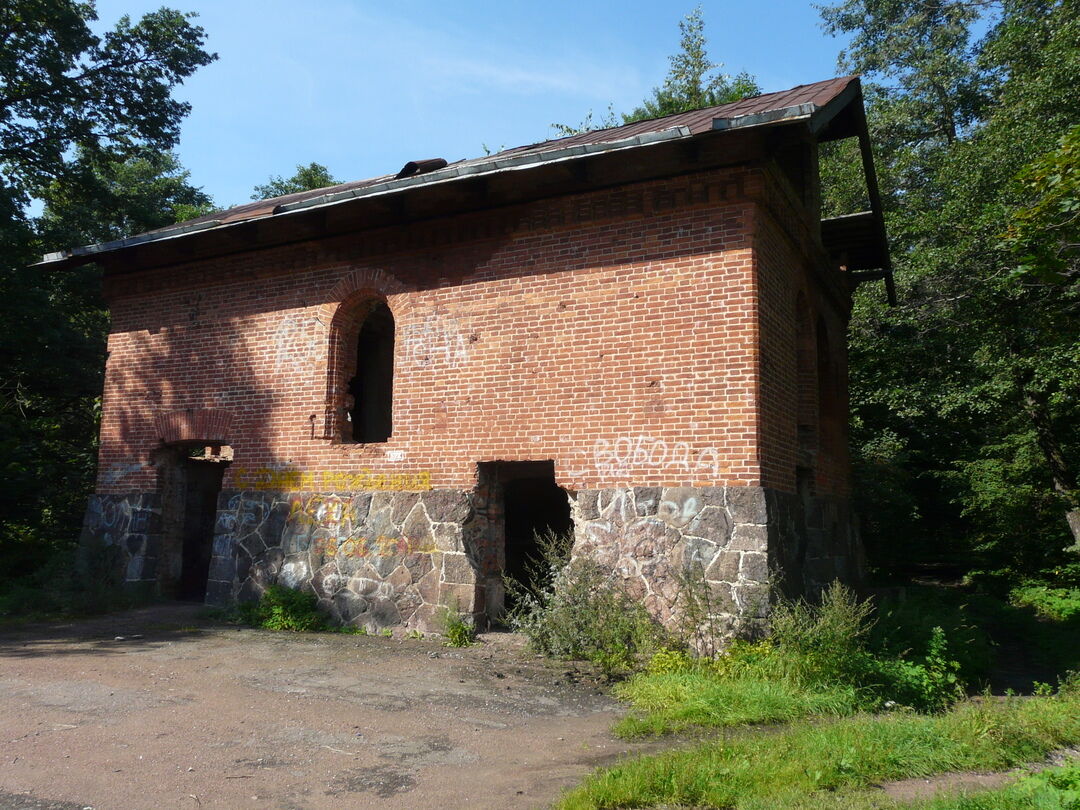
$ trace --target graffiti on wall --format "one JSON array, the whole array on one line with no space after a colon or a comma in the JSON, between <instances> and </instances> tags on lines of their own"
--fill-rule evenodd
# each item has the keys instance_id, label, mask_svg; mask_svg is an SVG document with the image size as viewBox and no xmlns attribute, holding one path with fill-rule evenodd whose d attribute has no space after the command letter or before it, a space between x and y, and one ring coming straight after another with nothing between
<instances>
[{"instance_id":1,"label":"graffiti on wall","mask_svg":"<svg viewBox=\"0 0 1080 810\"><path fill-rule=\"evenodd\" d=\"M143 535L149 532L154 509L136 504L125 498L95 497L89 500L85 523L86 530L103 539L106 544L114 543L133 534Z\"/></svg>"},{"instance_id":2,"label":"graffiti on wall","mask_svg":"<svg viewBox=\"0 0 1080 810\"><path fill-rule=\"evenodd\" d=\"M275 348L274 370L276 375L283 375L303 378L312 373L319 359L322 336L325 326L315 317L299 315L288 315L280 322L273 336L273 344Z\"/></svg>"},{"instance_id":3,"label":"graffiti on wall","mask_svg":"<svg viewBox=\"0 0 1080 810\"><path fill-rule=\"evenodd\" d=\"M295 468L278 468L264 467L252 469L236 468L232 475L233 486L238 489L268 491L351 491L362 490L395 491L425 491L431 489L431 474L429 470L409 473L384 473L363 469L356 473L349 473L326 471L305 471Z\"/></svg>"},{"instance_id":4,"label":"graffiti on wall","mask_svg":"<svg viewBox=\"0 0 1080 810\"><path fill-rule=\"evenodd\" d=\"M399 328L407 362L422 366L428 366L438 363L453 367L467 360L469 342L455 318L433 314L432 316L404 324Z\"/></svg>"},{"instance_id":5,"label":"graffiti on wall","mask_svg":"<svg viewBox=\"0 0 1080 810\"><path fill-rule=\"evenodd\" d=\"M631 470L650 468L673 473L719 476L720 454L716 447L694 448L689 442L681 441L671 443L645 435L632 436L620 436L613 440L602 438L595 441L593 448L593 459L595 467L601 474L614 475L627 473Z\"/></svg>"}]
</instances>

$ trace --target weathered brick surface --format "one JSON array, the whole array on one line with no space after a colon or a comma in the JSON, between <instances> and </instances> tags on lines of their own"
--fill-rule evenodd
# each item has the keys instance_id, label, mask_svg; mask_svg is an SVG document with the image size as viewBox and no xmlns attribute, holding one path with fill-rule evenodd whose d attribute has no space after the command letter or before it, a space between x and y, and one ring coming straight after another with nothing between
<instances>
[{"instance_id":1,"label":"weathered brick surface","mask_svg":"<svg viewBox=\"0 0 1080 810\"><path fill-rule=\"evenodd\" d=\"M252 479L253 471L292 469L315 475L429 473L431 488L471 489L479 460L554 459L559 484L575 490L621 484L749 484L759 481L756 405L757 362L752 245L753 204L734 192L755 187L757 176L744 172L699 178L732 198L627 218L575 224L573 213L619 191L529 206L516 231L497 239L369 258L364 236L260 252L113 281L108 292L114 320L105 388L99 492L127 492L154 489L149 455L159 441L155 419L161 413L203 408L232 414L230 443L236 456L224 484L241 489L267 479ZM396 320L393 437L383 445L341 444L331 423L344 391L329 391L333 322L342 302L369 293L386 296ZM694 185L686 179L648 185L635 197L650 206ZM310 477L303 489L332 491L320 477ZM567 225L532 228L529 221L556 221L555 210ZM465 224L449 222L447 240Z\"/></svg>"}]
</instances>

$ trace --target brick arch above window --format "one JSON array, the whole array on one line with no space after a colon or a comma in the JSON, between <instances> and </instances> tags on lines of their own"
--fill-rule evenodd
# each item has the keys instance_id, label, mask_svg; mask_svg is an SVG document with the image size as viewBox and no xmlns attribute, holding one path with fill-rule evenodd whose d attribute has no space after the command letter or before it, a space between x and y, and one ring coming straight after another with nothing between
<instances>
[{"instance_id":1,"label":"brick arch above window","mask_svg":"<svg viewBox=\"0 0 1080 810\"><path fill-rule=\"evenodd\" d=\"M345 302L356 299L360 295L372 296L388 300L392 297L412 291L414 287L403 282L389 272L377 267L353 267L342 268L342 276L330 290L325 301L319 308L318 317L319 321L332 327L335 318ZM400 313L395 309L395 317Z\"/></svg>"}]
</instances>

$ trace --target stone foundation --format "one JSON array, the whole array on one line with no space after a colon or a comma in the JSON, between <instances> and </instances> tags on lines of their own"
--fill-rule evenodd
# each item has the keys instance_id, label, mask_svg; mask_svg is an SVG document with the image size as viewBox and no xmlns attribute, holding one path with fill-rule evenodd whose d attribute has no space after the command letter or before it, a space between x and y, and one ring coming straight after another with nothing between
<instances>
[{"instance_id":1,"label":"stone foundation","mask_svg":"<svg viewBox=\"0 0 1080 810\"><path fill-rule=\"evenodd\" d=\"M161 549L162 519L161 497L156 493L136 493L125 495L93 495L89 497L80 539L84 547L95 542L118 550L117 563L121 568L120 574L126 582L134 584L141 582L156 583L158 578L158 560Z\"/></svg>"},{"instance_id":2,"label":"stone foundation","mask_svg":"<svg viewBox=\"0 0 1080 810\"><path fill-rule=\"evenodd\" d=\"M223 492L220 496L207 596L209 605L257 599L270 584L279 583L292 588L310 588L319 598L319 605L338 621L371 629L400 625L427 631L435 630L440 605L452 605L465 614L477 613L478 553L467 553L462 531L473 512L469 495L454 491L335 493Z\"/></svg>"},{"instance_id":3,"label":"stone foundation","mask_svg":"<svg viewBox=\"0 0 1080 810\"><path fill-rule=\"evenodd\" d=\"M449 605L481 622L501 609L502 593L497 561L504 558L501 503L483 487L476 491L297 493L257 491L223 491L219 498L206 602L215 606L256 599L273 583L313 591L333 620L374 630L399 625L424 631L437 631L440 608ZM703 577L719 626L730 632L763 629L776 586L789 595L815 595L834 578L858 585L863 563L852 516L844 499L801 497L757 487L638 487L581 491L569 495L575 531L574 555L588 554L620 574L630 591L662 622L675 622L679 606L679 572L693 570ZM153 494L91 497L84 534L121 547L128 582L163 581L159 560L162 521L160 497Z\"/></svg>"},{"instance_id":4,"label":"stone foundation","mask_svg":"<svg viewBox=\"0 0 1080 810\"><path fill-rule=\"evenodd\" d=\"M676 621L679 607L679 572L694 571L707 587L716 625L729 633L763 631L775 588L791 596L814 596L834 578L857 586L861 576L859 544L845 500L815 497L805 502L800 497L759 487L627 488L579 492L573 502L576 554L588 554L620 574L633 596L640 598L652 614L665 623Z\"/></svg>"}]
</instances>

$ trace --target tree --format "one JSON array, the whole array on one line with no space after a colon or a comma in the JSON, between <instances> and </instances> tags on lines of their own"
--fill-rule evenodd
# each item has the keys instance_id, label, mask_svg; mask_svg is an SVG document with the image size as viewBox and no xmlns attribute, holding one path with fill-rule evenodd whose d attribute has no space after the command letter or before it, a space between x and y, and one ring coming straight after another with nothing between
<instances>
[{"instance_id":1,"label":"tree","mask_svg":"<svg viewBox=\"0 0 1080 810\"><path fill-rule=\"evenodd\" d=\"M103 161L87 154L70 165L66 182L54 181L39 192L45 208L38 222L39 237L46 243L61 246L69 246L105 242L160 228L210 213L214 208L212 199L200 189L190 185L190 173L181 166L175 153L144 150L123 161ZM74 175L78 182L70 182Z\"/></svg>"},{"instance_id":2,"label":"tree","mask_svg":"<svg viewBox=\"0 0 1080 810\"><path fill-rule=\"evenodd\" d=\"M742 72L734 77L720 72L723 64L713 62L708 58L702 9L698 5L687 17L679 22L680 38L680 51L669 57L670 68L663 84L653 89L651 98L646 99L631 112L621 116L621 123L626 124L732 102L760 94L761 88L750 74ZM560 136L568 136L598 128L609 128L619 125L619 118L610 104L606 114L596 121L591 110L579 125L551 124Z\"/></svg>"},{"instance_id":3,"label":"tree","mask_svg":"<svg viewBox=\"0 0 1080 810\"><path fill-rule=\"evenodd\" d=\"M941 2L902 4L879 0L851 0L822 11L830 31L855 34L843 68L869 72L869 114L902 306L890 311L873 290L859 291L852 324L851 366L854 456L869 475L858 476L860 490L890 488L896 504L910 503L920 518L880 522L877 548L910 550L912 535L927 537L938 548L950 546L965 565L1030 576L1047 569L1063 570L1062 546L1076 537L1076 472L1080 451L1080 404L1076 396L1080 358L1080 282L1059 242L1043 242L1048 213L1068 204L1069 195L1060 182L1052 192L1047 181L1060 176L1061 138L1080 117L1075 85L1080 76L1080 8L1075 0L1007 0L998 8L983 3ZM824 165L828 206L849 206L854 196L843 148L833 148ZM989 22L989 34L972 46L972 29Z\"/></svg>"},{"instance_id":4,"label":"tree","mask_svg":"<svg viewBox=\"0 0 1080 810\"><path fill-rule=\"evenodd\" d=\"M267 184L255 186L251 199L255 200L272 198L300 192L320 189L339 184L341 181L334 179L326 166L313 162L306 166L297 165L295 175L285 180L282 176L271 176Z\"/></svg>"},{"instance_id":5,"label":"tree","mask_svg":"<svg viewBox=\"0 0 1080 810\"><path fill-rule=\"evenodd\" d=\"M138 147L167 149L176 143L179 125L190 106L171 97L173 88L194 71L217 57L202 50L204 31L188 22L191 16L164 7L133 24L126 15L103 38L92 34L88 24L97 18L92 2L76 3L69 0L8 0L0 9L0 78L0 163L6 171L8 188L23 196L60 176L68 164L67 156L74 145L90 154L107 151L120 158Z\"/></svg>"},{"instance_id":6,"label":"tree","mask_svg":"<svg viewBox=\"0 0 1080 810\"><path fill-rule=\"evenodd\" d=\"M728 103L759 94L761 90L755 79L744 71L733 77L721 72L722 64L713 62L708 58L702 10L698 5L685 19L679 22L680 38L680 51L669 58L670 68L662 86L653 89L651 98L647 99L630 113L623 116L624 124L670 115L675 113Z\"/></svg>"},{"instance_id":7,"label":"tree","mask_svg":"<svg viewBox=\"0 0 1080 810\"><path fill-rule=\"evenodd\" d=\"M216 57L203 50L204 32L180 12L162 8L134 23L126 16L101 38L88 27L96 18L93 3L67 0L9 0L0 7L0 269L0 429L5 486L0 495L0 550L4 555L3 575L11 577L40 562L42 550L71 542L77 534L85 497L93 478L97 398L100 394L107 317L98 298L99 279L93 266L60 273L29 267L44 252L165 224L186 212L183 205L203 206L206 202L165 152L174 145L187 105L171 98L174 86ZM26 205L35 198L47 204L40 221L29 217Z\"/></svg>"}]
</instances>

